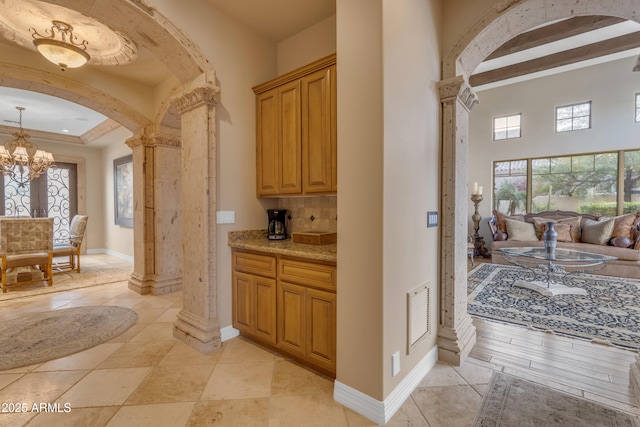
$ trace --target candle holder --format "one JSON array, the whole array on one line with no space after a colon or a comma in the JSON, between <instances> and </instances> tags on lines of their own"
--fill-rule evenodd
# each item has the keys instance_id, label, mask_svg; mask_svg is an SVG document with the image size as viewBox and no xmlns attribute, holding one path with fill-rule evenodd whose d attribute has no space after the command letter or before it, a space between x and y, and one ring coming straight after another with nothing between
<instances>
[{"instance_id":1,"label":"candle holder","mask_svg":"<svg viewBox=\"0 0 640 427\"><path fill-rule=\"evenodd\" d=\"M482 218L479 212L479 205L483 198L482 194L471 194L471 200L474 204L475 208L475 213L471 216L474 224L474 233L473 237L474 243L474 256L481 256L485 258L490 258L491 256L489 250L485 246L485 242L483 237L479 235L480 222Z\"/></svg>"}]
</instances>

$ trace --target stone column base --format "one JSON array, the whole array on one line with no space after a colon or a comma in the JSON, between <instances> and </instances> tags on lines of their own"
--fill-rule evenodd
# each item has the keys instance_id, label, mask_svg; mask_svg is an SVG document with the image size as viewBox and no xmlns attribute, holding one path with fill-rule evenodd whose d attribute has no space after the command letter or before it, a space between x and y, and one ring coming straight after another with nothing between
<instances>
[{"instance_id":1,"label":"stone column base","mask_svg":"<svg viewBox=\"0 0 640 427\"><path fill-rule=\"evenodd\" d=\"M632 395L635 397L636 405L640 405L640 355L636 355L636 361L630 365L630 380L632 391Z\"/></svg>"},{"instance_id":2,"label":"stone column base","mask_svg":"<svg viewBox=\"0 0 640 427\"><path fill-rule=\"evenodd\" d=\"M149 277L142 277L134 273L132 273L128 282L129 289L139 294L144 295L152 294L153 295L161 295L182 290L182 277L158 278L153 276Z\"/></svg>"},{"instance_id":3,"label":"stone column base","mask_svg":"<svg viewBox=\"0 0 640 427\"><path fill-rule=\"evenodd\" d=\"M467 315L466 318L458 328L454 329L446 327L441 325L439 330L437 343L438 347L438 359L457 366L461 365L468 355L476 342L476 330L471 317Z\"/></svg>"},{"instance_id":4,"label":"stone column base","mask_svg":"<svg viewBox=\"0 0 640 427\"><path fill-rule=\"evenodd\" d=\"M174 323L173 336L177 339L196 349L202 353L208 353L214 350L221 348L221 340L219 324L217 318L208 320L200 318L183 309L178 314L176 322Z\"/></svg>"}]
</instances>

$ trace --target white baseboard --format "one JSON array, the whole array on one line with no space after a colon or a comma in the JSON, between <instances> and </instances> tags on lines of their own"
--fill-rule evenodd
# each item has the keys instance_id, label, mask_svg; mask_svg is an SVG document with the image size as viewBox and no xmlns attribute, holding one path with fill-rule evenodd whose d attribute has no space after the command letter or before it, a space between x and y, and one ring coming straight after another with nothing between
<instances>
[{"instance_id":1,"label":"white baseboard","mask_svg":"<svg viewBox=\"0 0 640 427\"><path fill-rule=\"evenodd\" d=\"M221 341L223 342L236 337L239 336L239 330L236 329L231 326L227 326L222 328L221 327L220 333L221 331Z\"/></svg>"},{"instance_id":2,"label":"white baseboard","mask_svg":"<svg viewBox=\"0 0 640 427\"><path fill-rule=\"evenodd\" d=\"M431 350L398 385L388 396L383 402L379 401L336 380L334 383L334 400L376 423L382 425L386 424L409 396L425 376L435 365L438 359L438 350L436 345Z\"/></svg>"},{"instance_id":3,"label":"white baseboard","mask_svg":"<svg viewBox=\"0 0 640 427\"><path fill-rule=\"evenodd\" d=\"M89 249L85 252L88 254L107 254L127 261L134 262L134 257L129 255L124 254L114 251L103 248L100 248L96 249Z\"/></svg>"}]
</instances>

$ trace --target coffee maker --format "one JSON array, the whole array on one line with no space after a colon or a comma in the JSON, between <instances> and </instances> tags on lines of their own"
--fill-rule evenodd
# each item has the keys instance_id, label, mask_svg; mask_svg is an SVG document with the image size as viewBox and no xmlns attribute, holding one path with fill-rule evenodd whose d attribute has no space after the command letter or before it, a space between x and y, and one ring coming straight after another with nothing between
<instances>
[{"instance_id":1,"label":"coffee maker","mask_svg":"<svg viewBox=\"0 0 640 427\"><path fill-rule=\"evenodd\" d=\"M282 209L268 209L268 217L269 221L268 226L268 240L283 240L287 238L285 224L286 210Z\"/></svg>"}]
</instances>

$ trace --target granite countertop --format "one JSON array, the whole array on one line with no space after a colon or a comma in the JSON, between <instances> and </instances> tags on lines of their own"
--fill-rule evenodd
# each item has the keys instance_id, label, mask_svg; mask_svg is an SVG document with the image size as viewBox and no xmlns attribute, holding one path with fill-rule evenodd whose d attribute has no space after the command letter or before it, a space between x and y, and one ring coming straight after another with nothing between
<instances>
[{"instance_id":1,"label":"granite countertop","mask_svg":"<svg viewBox=\"0 0 640 427\"><path fill-rule=\"evenodd\" d=\"M248 230L232 231L228 233L228 244L231 248L264 252L273 254L277 254L322 261L336 262L337 258L337 244L316 245L312 244L295 243L289 238L285 240L268 240L267 235L267 229L263 230Z\"/></svg>"}]
</instances>

